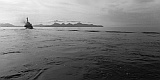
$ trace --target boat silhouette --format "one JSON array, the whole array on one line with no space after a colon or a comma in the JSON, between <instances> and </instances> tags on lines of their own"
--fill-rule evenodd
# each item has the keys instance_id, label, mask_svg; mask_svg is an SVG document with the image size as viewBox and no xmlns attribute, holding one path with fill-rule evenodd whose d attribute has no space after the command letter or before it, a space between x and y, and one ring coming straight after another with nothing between
<instances>
[{"instance_id":1,"label":"boat silhouette","mask_svg":"<svg viewBox=\"0 0 160 80\"><path fill-rule=\"evenodd\" d=\"M28 21L28 16L27 19L26 17L27 21L24 26L26 29L33 29L33 28L32 24Z\"/></svg>"}]
</instances>

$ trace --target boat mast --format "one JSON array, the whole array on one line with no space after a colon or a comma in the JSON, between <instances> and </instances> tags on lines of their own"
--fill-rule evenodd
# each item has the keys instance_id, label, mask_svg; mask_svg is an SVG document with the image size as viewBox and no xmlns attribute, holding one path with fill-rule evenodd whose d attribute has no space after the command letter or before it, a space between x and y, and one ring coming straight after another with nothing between
<instances>
[{"instance_id":1,"label":"boat mast","mask_svg":"<svg viewBox=\"0 0 160 80\"><path fill-rule=\"evenodd\" d=\"M28 17L26 18L27 20L28 23Z\"/></svg>"}]
</instances>

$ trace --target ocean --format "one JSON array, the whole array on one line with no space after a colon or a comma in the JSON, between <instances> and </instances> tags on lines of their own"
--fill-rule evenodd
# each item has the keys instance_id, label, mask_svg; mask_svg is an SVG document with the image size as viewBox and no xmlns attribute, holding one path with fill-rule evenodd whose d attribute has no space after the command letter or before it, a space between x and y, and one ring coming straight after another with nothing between
<instances>
[{"instance_id":1,"label":"ocean","mask_svg":"<svg viewBox=\"0 0 160 80\"><path fill-rule=\"evenodd\" d=\"M88 28L81 28L77 27L73 28L66 28L68 27L63 28L53 27L55 28L47 27L49 28L43 27L44 28L38 27L33 28L35 29L25 29L22 27L1 27L0 30L0 79L5 80L11 80L9 79L18 80L28 80L33 78L33 76L40 72L44 68L44 72L35 79L40 80L42 79L47 80L52 80L53 78L42 78L49 70L55 66L61 66L66 65L73 69L79 69L72 73L72 77L77 74L82 74L81 78L76 80L160 80L160 28L146 27L110 27ZM78 67L81 65L71 65L77 62L80 64L84 63L85 65ZM63 74L61 72L65 71L62 68L59 74ZM60 79L55 76L56 80ZM84 72L79 72L80 69ZM50 77L55 74L50 74ZM71 75L67 75L67 77ZM68 71L65 72L68 73Z\"/></svg>"}]
</instances>

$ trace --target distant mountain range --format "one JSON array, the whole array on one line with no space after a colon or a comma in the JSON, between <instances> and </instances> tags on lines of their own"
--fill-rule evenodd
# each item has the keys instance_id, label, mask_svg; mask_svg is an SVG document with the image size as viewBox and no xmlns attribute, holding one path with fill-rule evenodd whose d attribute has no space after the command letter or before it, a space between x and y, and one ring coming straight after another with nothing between
<instances>
[{"instance_id":1,"label":"distant mountain range","mask_svg":"<svg viewBox=\"0 0 160 80\"><path fill-rule=\"evenodd\" d=\"M2 23L1 22L0 27L14 27L14 25L9 23Z\"/></svg>"},{"instance_id":2,"label":"distant mountain range","mask_svg":"<svg viewBox=\"0 0 160 80\"><path fill-rule=\"evenodd\" d=\"M49 25L45 25L41 24L37 25L33 25L33 27L104 27L102 25L98 25L88 24L84 24L79 22L79 23L74 24L68 23L69 24L61 23L63 24L57 23L56 23ZM2 23L1 22L0 27L23 27L21 26L16 26L12 24L8 23Z\"/></svg>"},{"instance_id":3,"label":"distant mountain range","mask_svg":"<svg viewBox=\"0 0 160 80\"><path fill-rule=\"evenodd\" d=\"M51 25L45 25L41 24L37 25L34 25L34 27L104 27L102 25L98 25L88 24L84 24L79 22L79 23L74 24L68 23L69 24L61 23L63 24L57 23L55 23Z\"/></svg>"}]
</instances>

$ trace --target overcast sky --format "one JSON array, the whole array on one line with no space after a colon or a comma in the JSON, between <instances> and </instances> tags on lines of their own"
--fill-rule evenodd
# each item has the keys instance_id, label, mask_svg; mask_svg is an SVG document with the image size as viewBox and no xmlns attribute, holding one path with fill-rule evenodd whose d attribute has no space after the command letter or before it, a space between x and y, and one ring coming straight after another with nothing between
<instances>
[{"instance_id":1,"label":"overcast sky","mask_svg":"<svg viewBox=\"0 0 160 80\"><path fill-rule=\"evenodd\" d=\"M147 25L158 26L160 23L160 0L0 0L0 23L3 23L8 22L14 24L22 24L26 17L28 16L30 20L31 23L36 24L42 23L46 23L50 22L54 20L62 20L66 21L69 20L74 21L91 22L95 24L101 24L106 26L111 25L131 25L129 24L136 25L141 25L145 26Z\"/></svg>"}]
</instances>

